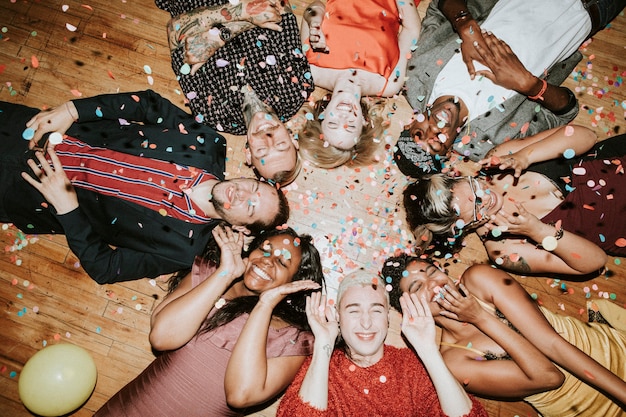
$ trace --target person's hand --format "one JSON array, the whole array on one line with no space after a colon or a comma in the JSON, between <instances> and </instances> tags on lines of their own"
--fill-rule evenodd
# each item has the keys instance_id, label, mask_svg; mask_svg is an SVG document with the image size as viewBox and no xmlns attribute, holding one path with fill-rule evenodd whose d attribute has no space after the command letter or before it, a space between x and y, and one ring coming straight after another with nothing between
<instances>
[{"instance_id":1,"label":"person's hand","mask_svg":"<svg viewBox=\"0 0 626 417\"><path fill-rule=\"evenodd\" d=\"M79 206L78 199L74 188L68 178L56 153L52 145L48 145L48 153L51 163L47 160L44 154L40 151L35 151L36 161L30 158L27 162L35 177L34 179L29 173L23 172L21 174L25 181L38 190L44 197L49 204L51 204L59 215L65 214L73 210Z\"/></svg>"},{"instance_id":2,"label":"person's hand","mask_svg":"<svg viewBox=\"0 0 626 417\"><path fill-rule=\"evenodd\" d=\"M465 322L474 324L478 321L482 314L486 312L477 301L476 298L471 296L467 288L462 283L458 285L464 295L463 295L455 288L447 284L443 287L442 292L443 297L436 297L436 301L442 308L440 315L462 322Z\"/></svg>"},{"instance_id":3,"label":"person's hand","mask_svg":"<svg viewBox=\"0 0 626 417\"><path fill-rule=\"evenodd\" d=\"M244 237L241 233L233 231L231 227L218 225L211 231L221 251L220 263L219 268L224 276L227 276L231 279L239 278L244 272L246 267L246 263L242 258L242 253Z\"/></svg>"},{"instance_id":4,"label":"person's hand","mask_svg":"<svg viewBox=\"0 0 626 417\"><path fill-rule=\"evenodd\" d=\"M510 170L514 171L513 175L517 178L521 177L522 172L526 170L530 164L527 157L518 153L513 153L504 156L490 155L489 154L483 159L478 162L484 169L490 169L496 167L501 171Z\"/></svg>"},{"instance_id":5,"label":"person's hand","mask_svg":"<svg viewBox=\"0 0 626 417\"><path fill-rule=\"evenodd\" d=\"M298 280L269 289L265 291L260 295L259 302L266 304L272 307L272 309L283 299L288 295L291 294L302 291L312 290L316 290L320 288L321 285L311 280Z\"/></svg>"},{"instance_id":6,"label":"person's hand","mask_svg":"<svg viewBox=\"0 0 626 417\"><path fill-rule=\"evenodd\" d=\"M329 49L326 43L325 36L321 28L325 12L324 7L317 5L315 6L309 6L303 17L306 21L309 27L309 43L312 49L318 51L322 51L328 54Z\"/></svg>"},{"instance_id":7,"label":"person's hand","mask_svg":"<svg viewBox=\"0 0 626 417\"><path fill-rule=\"evenodd\" d=\"M478 49L480 47L485 54L489 49L489 48L483 37L483 33L478 23L472 19L468 19L457 26L458 33L462 41L460 47L463 60L467 67L469 75L472 80L475 78L476 72L474 64L474 61L487 65Z\"/></svg>"},{"instance_id":8,"label":"person's hand","mask_svg":"<svg viewBox=\"0 0 626 417\"><path fill-rule=\"evenodd\" d=\"M306 313L308 322L315 337L316 343L318 342L325 346L333 347L339 332L339 327L336 308L326 304L326 297L319 292L315 292L306 298Z\"/></svg>"},{"instance_id":9,"label":"person's hand","mask_svg":"<svg viewBox=\"0 0 626 417\"><path fill-rule=\"evenodd\" d=\"M282 10L281 4L279 0L241 0L241 18L259 27L274 30L280 32L282 31L282 27L277 23L281 23L282 18L281 14Z\"/></svg>"},{"instance_id":10,"label":"person's hand","mask_svg":"<svg viewBox=\"0 0 626 417\"><path fill-rule=\"evenodd\" d=\"M434 320L429 306L428 301L424 295L419 296L414 293L405 293L399 298L403 316L402 317L401 330L411 344L418 352L422 349L436 347L436 332Z\"/></svg>"},{"instance_id":11,"label":"person's hand","mask_svg":"<svg viewBox=\"0 0 626 417\"><path fill-rule=\"evenodd\" d=\"M515 203L517 211L513 213L509 213L503 210L501 210L488 221L484 226L488 229L490 234L495 229L514 235L530 236L534 231L544 223L536 216L525 209L522 203L516 202Z\"/></svg>"},{"instance_id":12,"label":"person's hand","mask_svg":"<svg viewBox=\"0 0 626 417\"><path fill-rule=\"evenodd\" d=\"M57 132L63 136L78 117L78 113L72 101L69 101L59 106L39 113L34 116L26 123L26 128L34 130L34 135L29 142L29 149L38 148L45 145L39 143L43 135L47 133Z\"/></svg>"},{"instance_id":13,"label":"person's hand","mask_svg":"<svg viewBox=\"0 0 626 417\"><path fill-rule=\"evenodd\" d=\"M489 32L483 32L483 37L487 46L480 44L476 45L475 49L481 57L483 62L489 69L477 71L476 75L485 77L491 80L493 83L525 95L535 87L537 83L537 77L530 73L511 49L508 44Z\"/></svg>"}]
</instances>

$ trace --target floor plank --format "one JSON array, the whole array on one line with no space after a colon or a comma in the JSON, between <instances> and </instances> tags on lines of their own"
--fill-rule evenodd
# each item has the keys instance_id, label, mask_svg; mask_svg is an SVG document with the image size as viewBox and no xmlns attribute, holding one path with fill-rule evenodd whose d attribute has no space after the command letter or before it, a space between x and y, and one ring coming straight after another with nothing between
<instances>
[{"instance_id":1,"label":"floor plank","mask_svg":"<svg viewBox=\"0 0 626 417\"><path fill-rule=\"evenodd\" d=\"M154 359L148 340L150 313L164 295L164 278L101 286L96 284L80 269L63 236L28 236L7 225L0 230L0 247L5 249L0 258L0 416L31 416L19 401L17 382L24 363L46 344L69 342L87 348L96 362L99 374L95 392L86 404L71 416L88 416ZM95 0L87 3L71 0L12 0L0 2L0 100L22 103L39 108L54 106L74 97L151 88L181 107L185 101L171 68L165 30L168 14L156 8L152 0ZM301 177L287 189L293 213L289 223L300 232L312 234L322 255L331 290L336 287L337 277L358 267L379 269L386 257L410 245L412 237L406 230L403 211L398 203L406 181L392 162L389 150L404 121L409 120L411 109L402 97L388 103L396 107L377 164L357 170L342 168L327 171L305 166ZM626 129L626 92L623 82L626 72L626 19L623 15L581 49L584 58L564 84L576 92L582 108L576 122L593 128L602 139ZM547 308L586 319L586 297L611 297L622 306L626 302L625 271L620 258L610 258L606 274L585 282L559 281L549 278L516 277ZM487 262L479 240L470 239L458 258L445 263L451 274L458 277L469 264ZM243 163L244 138L228 136L228 177L252 175ZM527 404L484 400L491 416L537 415ZM400 343L397 315L388 339L390 343ZM293 10L300 18L307 2L299 0L292 2ZM254 415L273 416L276 409L273 405ZM422 17L429 2L424 0L418 8ZM38 67L33 66L33 57L37 57ZM67 24L75 26L75 31L68 30Z\"/></svg>"}]
</instances>

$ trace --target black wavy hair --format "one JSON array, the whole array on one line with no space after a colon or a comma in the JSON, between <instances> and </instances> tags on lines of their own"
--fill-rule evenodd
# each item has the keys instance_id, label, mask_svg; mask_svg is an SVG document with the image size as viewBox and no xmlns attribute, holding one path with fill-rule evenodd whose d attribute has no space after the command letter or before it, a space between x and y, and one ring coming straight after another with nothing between
<instances>
[{"instance_id":1,"label":"black wavy hair","mask_svg":"<svg viewBox=\"0 0 626 417\"><path fill-rule=\"evenodd\" d=\"M258 234L249 245L242 257L248 257L250 253L262 246L265 240L273 236L286 235L299 240L298 246L301 250L301 261L297 271L291 281L310 280L317 282L324 289L325 285L320 256L313 243L312 236L305 234L299 235L296 231L289 227L270 229ZM197 334L202 334L228 323L243 314L250 313L259 300L259 296L242 296L229 301L206 320L200 328ZM301 291L287 296L274 308L273 315L301 330L310 330L305 312L306 296L315 290ZM221 252L218 245L212 236L202 256L213 265L218 266ZM184 271L180 271L171 277L169 283L169 292L173 291L183 278L189 273L190 269Z\"/></svg>"},{"instance_id":2,"label":"black wavy hair","mask_svg":"<svg viewBox=\"0 0 626 417\"><path fill-rule=\"evenodd\" d=\"M399 285L401 280L408 265L416 261L422 262L434 265L434 262L428 258L424 257L418 257L404 253L400 255L387 258L381 270L381 274L386 281L391 283L391 290L389 291L390 301L390 305L399 312L402 312L399 299L403 295Z\"/></svg>"}]
</instances>

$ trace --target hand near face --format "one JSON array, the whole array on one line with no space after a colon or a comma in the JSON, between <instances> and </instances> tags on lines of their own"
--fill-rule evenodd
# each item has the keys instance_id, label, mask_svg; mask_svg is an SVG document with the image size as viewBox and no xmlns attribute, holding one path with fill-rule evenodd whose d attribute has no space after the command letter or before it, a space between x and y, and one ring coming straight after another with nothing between
<instances>
[{"instance_id":1,"label":"hand near face","mask_svg":"<svg viewBox=\"0 0 626 417\"><path fill-rule=\"evenodd\" d=\"M462 322L475 323L485 311L480 305L474 297L469 294L469 290L461 283L459 287L465 295L464 297L456 288L449 285L444 285L442 292L443 297L437 297L436 301L442 308L440 315Z\"/></svg>"},{"instance_id":2,"label":"hand near face","mask_svg":"<svg viewBox=\"0 0 626 417\"><path fill-rule=\"evenodd\" d=\"M266 304L272 307L272 309L282 300L288 295L302 291L312 290L316 290L320 288L321 285L311 280L298 280L264 291L260 296L259 302Z\"/></svg>"},{"instance_id":3,"label":"hand near face","mask_svg":"<svg viewBox=\"0 0 626 417\"><path fill-rule=\"evenodd\" d=\"M241 254L243 249L244 237L241 233L233 231L230 227L218 225L212 231L214 237L221 251L221 253L219 269L223 271L222 274L232 279L240 277L246 269L246 263L242 258Z\"/></svg>"},{"instance_id":4,"label":"hand near face","mask_svg":"<svg viewBox=\"0 0 626 417\"><path fill-rule=\"evenodd\" d=\"M35 153L36 161L30 158L27 162L35 177L34 179L29 173L21 172L22 178L36 189L43 195L47 202L53 206L59 215L65 214L73 210L79 206L78 199L75 190L67 176L57 155L54 150L54 146L48 145L48 153L51 163L49 163L45 156L40 150Z\"/></svg>"},{"instance_id":5,"label":"hand near face","mask_svg":"<svg viewBox=\"0 0 626 417\"><path fill-rule=\"evenodd\" d=\"M334 344L339 332L339 325L336 309L326 304L326 297L319 292L315 292L306 298L306 313L308 322L315 337L316 343L325 346L334 346Z\"/></svg>"},{"instance_id":6,"label":"hand near face","mask_svg":"<svg viewBox=\"0 0 626 417\"><path fill-rule=\"evenodd\" d=\"M429 306L428 301L424 295L419 296L414 293L409 294L405 292L400 299L400 303L403 315L402 317L401 330L411 344L418 352L422 349L436 347L436 332L434 320Z\"/></svg>"}]
</instances>

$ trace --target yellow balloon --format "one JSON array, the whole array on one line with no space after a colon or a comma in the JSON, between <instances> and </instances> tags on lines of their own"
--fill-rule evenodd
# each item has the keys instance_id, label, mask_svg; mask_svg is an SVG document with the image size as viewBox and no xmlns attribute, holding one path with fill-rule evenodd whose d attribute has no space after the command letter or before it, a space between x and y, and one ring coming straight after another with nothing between
<instances>
[{"instance_id":1,"label":"yellow balloon","mask_svg":"<svg viewBox=\"0 0 626 417\"><path fill-rule=\"evenodd\" d=\"M83 348L70 344L59 344L46 347L31 357L26 363L20 375L18 383L19 395L22 402L31 412L43 416L60 416L68 413L78 408L89 398L95 387L97 376L97 371L95 363L89 353Z\"/></svg>"}]
</instances>

